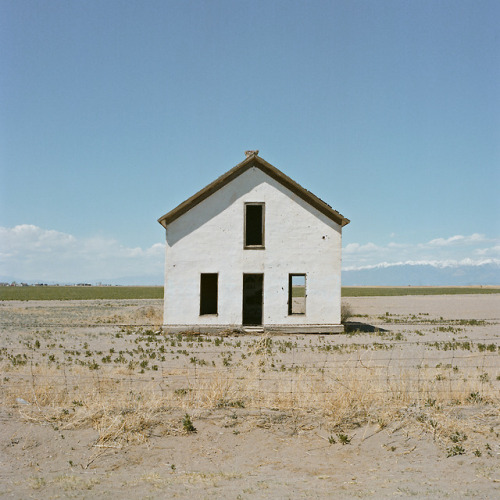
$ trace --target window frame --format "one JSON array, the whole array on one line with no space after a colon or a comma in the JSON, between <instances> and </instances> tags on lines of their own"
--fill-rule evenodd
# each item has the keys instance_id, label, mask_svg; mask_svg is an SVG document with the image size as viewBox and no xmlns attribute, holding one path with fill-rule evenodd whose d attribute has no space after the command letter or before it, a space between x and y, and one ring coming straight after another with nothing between
<instances>
[{"instance_id":1,"label":"window frame","mask_svg":"<svg viewBox=\"0 0 500 500\"><path fill-rule=\"evenodd\" d=\"M219 273L200 273L200 284L199 307L199 316L218 316L219 290L218 281ZM211 310L208 312L204 312L204 303L206 307L206 301L203 300L203 289L204 291L203 282L203 276L216 276L215 285L215 313Z\"/></svg>"},{"instance_id":2,"label":"window frame","mask_svg":"<svg viewBox=\"0 0 500 500\"><path fill-rule=\"evenodd\" d=\"M288 316L297 316L295 315L301 316L306 315L307 295L307 273L288 273ZM304 312L293 312L293 277L297 276L304 278Z\"/></svg>"},{"instance_id":3,"label":"window frame","mask_svg":"<svg viewBox=\"0 0 500 500\"><path fill-rule=\"evenodd\" d=\"M243 245L244 249L256 249L258 250L265 249L265 202L244 202L243 233ZM261 230L262 240L262 244L254 245L247 245L247 206L262 206L262 219L261 223L262 225Z\"/></svg>"}]
</instances>

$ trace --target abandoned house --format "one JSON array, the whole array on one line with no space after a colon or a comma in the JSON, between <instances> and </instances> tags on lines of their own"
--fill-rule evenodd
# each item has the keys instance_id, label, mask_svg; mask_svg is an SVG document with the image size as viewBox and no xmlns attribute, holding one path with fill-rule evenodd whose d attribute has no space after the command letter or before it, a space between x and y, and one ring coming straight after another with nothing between
<instances>
[{"instance_id":1,"label":"abandoned house","mask_svg":"<svg viewBox=\"0 0 500 500\"><path fill-rule=\"evenodd\" d=\"M233 330L299 333L332 333L343 331L340 319L341 301L341 242L342 228L349 220L273 166L258 156L258 151L247 151L245 160L157 220L166 230L165 280L164 289L164 330L169 332L194 331L205 333Z\"/></svg>"}]
</instances>

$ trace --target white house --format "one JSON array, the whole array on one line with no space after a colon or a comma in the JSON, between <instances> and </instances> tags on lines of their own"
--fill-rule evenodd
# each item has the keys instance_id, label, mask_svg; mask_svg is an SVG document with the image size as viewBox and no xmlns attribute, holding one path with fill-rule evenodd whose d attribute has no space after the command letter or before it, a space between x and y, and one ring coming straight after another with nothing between
<instances>
[{"instance_id":1,"label":"white house","mask_svg":"<svg viewBox=\"0 0 500 500\"><path fill-rule=\"evenodd\" d=\"M257 151L246 151L246 159L158 220L166 230L165 282L164 287L164 330L169 332L194 331L206 333L226 330L271 331L306 333L327 333L343 331L340 319L341 299L341 229L350 221L259 156Z\"/></svg>"}]
</instances>

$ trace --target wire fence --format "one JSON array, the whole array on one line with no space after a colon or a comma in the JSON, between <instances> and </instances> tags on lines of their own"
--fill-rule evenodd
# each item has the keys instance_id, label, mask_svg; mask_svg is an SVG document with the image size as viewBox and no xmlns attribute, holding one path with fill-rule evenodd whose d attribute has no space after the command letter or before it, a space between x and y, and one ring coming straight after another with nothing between
<instances>
[{"instance_id":1,"label":"wire fence","mask_svg":"<svg viewBox=\"0 0 500 500\"><path fill-rule=\"evenodd\" d=\"M40 321L21 329L19 336L3 338L0 347L0 362L2 377L0 393L4 402L27 401L62 406L96 396L109 398L154 396L177 408L235 407L256 408L291 407L307 409L323 408L335 398L396 398L408 400L431 401L435 399L476 402L491 400L497 401L500 393L500 349L498 338L425 340L396 340L375 334L360 341L354 336L301 335L296 337L280 335L274 336L164 334L152 324L54 323ZM39 332L40 328L72 329L71 335L62 330ZM90 329L90 333L79 337L74 328ZM9 328L18 328L15 323L4 324ZM110 327L110 332L98 330L104 327Z\"/></svg>"}]
</instances>

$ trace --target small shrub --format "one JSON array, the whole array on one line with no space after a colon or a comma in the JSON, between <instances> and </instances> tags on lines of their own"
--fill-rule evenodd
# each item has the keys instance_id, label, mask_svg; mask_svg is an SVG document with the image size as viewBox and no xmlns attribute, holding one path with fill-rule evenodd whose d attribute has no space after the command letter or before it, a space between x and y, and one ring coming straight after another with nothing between
<instances>
[{"instance_id":1,"label":"small shrub","mask_svg":"<svg viewBox=\"0 0 500 500\"><path fill-rule=\"evenodd\" d=\"M467 435L458 431L456 431L450 436L450 440L454 443L462 442L463 441L467 440Z\"/></svg>"},{"instance_id":2,"label":"small shrub","mask_svg":"<svg viewBox=\"0 0 500 500\"><path fill-rule=\"evenodd\" d=\"M468 396L467 401L471 403L480 403L484 400L478 392L473 392Z\"/></svg>"},{"instance_id":3,"label":"small shrub","mask_svg":"<svg viewBox=\"0 0 500 500\"><path fill-rule=\"evenodd\" d=\"M349 304L347 303L342 303L341 308L341 323L344 324L349 318L353 316L353 313L351 308Z\"/></svg>"},{"instance_id":4,"label":"small shrub","mask_svg":"<svg viewBox=\"0 0 500 500\"><path fill-rule=\"evenodd\" d=\"M345 434L341 433L337 434L337 435L341 444L344 445L350 444L352 438L351 438Z\"/></svg>"},{"instance_id":5,"label":"small shrub","mask_svg":"<svg viewBox=\"0 0 500 500\"><path fill-rule=\"evenodd\" d=\"M185 432L188 433L195 433L198 431L197 430L194 426L189 415L189 414L186 413L182 421L183 427Z\"/></svg>"},{"instance_id":6,"label":"small shrub","mask_svg":"<svg viewBox=\"0 0 500 500\"><path fill-rule=\"evenodd\" d=\"M460 445L455 445L447 450L447 457L450 457L460 455L464 455L465 453L465 449Z\"/></svg>"}]
</instances>

